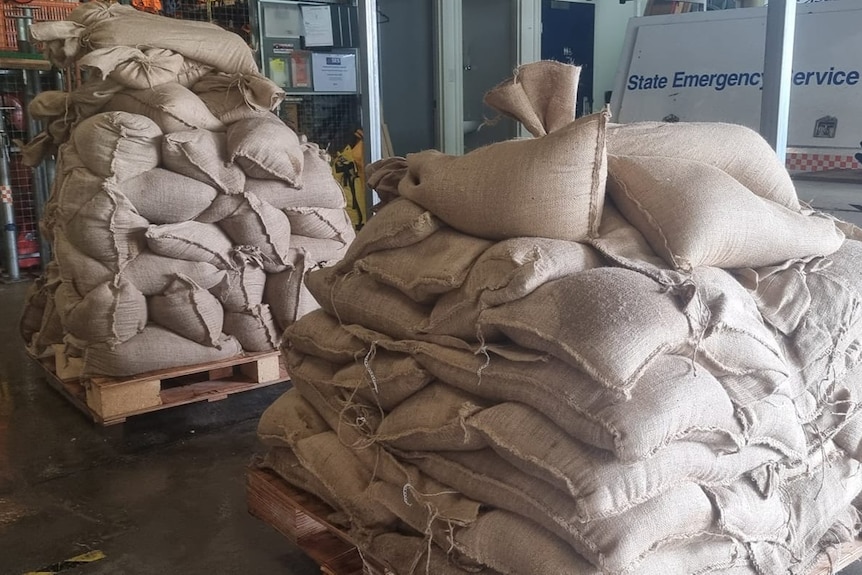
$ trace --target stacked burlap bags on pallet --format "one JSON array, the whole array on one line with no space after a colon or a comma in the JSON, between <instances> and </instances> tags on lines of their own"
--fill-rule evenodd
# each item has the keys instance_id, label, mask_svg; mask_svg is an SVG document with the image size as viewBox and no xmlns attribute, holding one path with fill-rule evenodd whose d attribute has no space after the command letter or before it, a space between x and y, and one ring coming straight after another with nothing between
<instances>
[{"instance_id":1,"label":"stacked burlap bags on pallet","mask_svg":"<svg viewBox=\"0 0 862 575\"><path fill-rule=\"evenodd\" d=\"M34 101L30 112L47 124L47 130L26 149L33 164L54 146L59 146L56 176L41 225L43 233L53 242L55 257L44 279L36 284L22 323L22 333L34 355L62 342L68 355L83 357L85 373L118 376L227 358L244 351L277 350L283 330L317 305L302 284L307 270L338 261L354 236L341 189L332 176L326 153L298 136L272 113L285 94L256 70L249 48L236 36L212 25L177 21L145 14L125 6L88 3L73 11L68 22L34 24L33 37L44 40L52 57L58 53L90 70L90 80L73 92L43 92ZM145 33L147 49L140 51L136 37Z\"/></svg>"},{"instance_id":2,"label":"stacked burlap bags on pallet","mask_svg":"<svg viewBox=\"0 0 862 575\"><path fill-rule=\"evenodd\" d=\"M338 265L308 274L307 285L322 307L287 328L284 345L294 386L261 417L258 434L271 449L262 465L329 503L363 550L398 573L614 574L805 573L819 553L854 537L860 525L854 500L862 489L862 414L858 414L862 379L862 242L848 238L857 230L800 207L791 181L764 140L747 128L717 124L608 125L605 113L572 121L577 69L551 62L527 65L486 99L530 128L536 138L498 143L457 158L429 151L375 165L376 181L400 194L369 221Z\"/></svg>"}]
</instances>

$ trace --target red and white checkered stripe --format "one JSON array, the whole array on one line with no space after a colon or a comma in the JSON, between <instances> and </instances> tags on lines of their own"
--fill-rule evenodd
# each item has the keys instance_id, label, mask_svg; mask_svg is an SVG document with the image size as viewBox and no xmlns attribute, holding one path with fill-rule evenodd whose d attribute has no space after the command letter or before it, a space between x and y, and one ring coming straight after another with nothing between
<instances>
[{"instance_id":1,"label":"red and white checkered stripe","mask_svg":"<svg viewBox=\"0 0 862 575\"><path fill-rule=\"evenodd\" d=\"M786 160L786 168L792 172L809 172L839 169L861 169L862 165L851 155L819 154L814 153L788 152Z\"/></svg>"},{"instance_id":2,"label":"red and white checkered stripe","mask_svg":"<svg viewBox=\"0 0 862 575\"><path fill-rule=\"evenodd\" d=\"M13 204L13 196L11 187L7 186L0 186L0 202L7 204Z\"/></svg>"}]
</instances>

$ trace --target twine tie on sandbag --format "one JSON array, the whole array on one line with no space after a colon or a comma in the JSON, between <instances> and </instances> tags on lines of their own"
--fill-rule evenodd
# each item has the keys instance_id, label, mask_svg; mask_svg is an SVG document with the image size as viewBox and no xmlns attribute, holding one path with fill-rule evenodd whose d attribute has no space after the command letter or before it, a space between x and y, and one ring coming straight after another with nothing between
<instances>
[{"instance_id":1,"label":"twine tie on sandbag","mask_svg":"<svg viewBox=\"0 0 862 575\"><path fill-rule=\"evenodd\" d=\"M366 372L370 378L375 395L379 395L378 383L377 378L370 365L376 355L378 340L372 341L372 342L368 352L365 356L363 362Z\"/></svg>"}]
</instances>

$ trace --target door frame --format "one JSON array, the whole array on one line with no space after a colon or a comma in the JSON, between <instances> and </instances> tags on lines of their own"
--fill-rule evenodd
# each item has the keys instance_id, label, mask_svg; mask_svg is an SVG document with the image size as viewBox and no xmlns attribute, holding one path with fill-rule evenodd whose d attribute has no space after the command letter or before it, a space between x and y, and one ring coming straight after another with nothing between
<instances>
[{"instance_id":1,"label":"door frame","mask_svg":"<svg viewBox=\"0 0 862 575\"><path fill-rule=\"evenodd\" d=\"M436 95L435 118L436 131L435 138L437 148L445 153L459 155L464 154L463 111L463 23L462 0L434 0L435 45L435 83ZM541 59L541 0L514 0L516 54L517 66ZM519 123L518 136L529 136L528 132Z\"/></svg>"}]
</instances>

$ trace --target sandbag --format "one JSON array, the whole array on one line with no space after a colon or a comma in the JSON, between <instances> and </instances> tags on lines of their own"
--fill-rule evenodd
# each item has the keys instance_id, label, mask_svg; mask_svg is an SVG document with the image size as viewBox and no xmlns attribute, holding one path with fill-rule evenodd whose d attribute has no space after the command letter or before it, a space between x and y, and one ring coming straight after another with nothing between
<instances>
[{"instance_id":1,"label":"sandbag","mask_svg":"<svg viewBox=\"0 0 862 575\"><path fill-rule=\"evenodd\" d=\"M162 294L150 297L147 303L150 320L190 340L200 344L214 347L219 345L224 317L224 310L216 298L208 291L200 287L190 278L178 273L175 280Z\"/></svg>"},{"instance_id":2,"label":"sandbag","mask_svg":"<svg viewBox=\"0 0 862 575\"><path fill-rule=\"evenodd\" d=\"M84 254L71 243L62 229L58 228L55 232L53 244L55 262L59 264L60 275L63 281L72 284L77 292L85 295L98 286L112 279L115 273L106 265Z\"/></svg>"},{"instance_id":3,"label":"sandbag","mask_svg":"<svg viewBox=\"0 0 862 575\"><path fill-rule=\"evenodd\" d=\"M607 166L605 152L605 126L608 116L605 112L578 119L566 127L539 139L502 142L483 147L458 158L431 151L408 155L409 172L398 187L401 195L421 205L454 228L469 235L498 240L524 236L535 236L576 241L593 236L597 233L602 211Z\"/></svg>"},{"instance_id":4,"label":"sandbag","mask_svg":"<svg viewBox=\"0 0 862 575\"><path fill-rule=\"evenodd\" d=\"M637 122L629 124L609 124L607 140L608 154L616 156L637 156L669 158L683 160L695 160L718 168L738 181L756 195L777 203L797 212L801 209L794 185L785 167L766 140L755 131L743 125L714 122Z\"/></svg>"},{"instance_id":5,"label":"sandbag","mask_svg":"<svg viewBox=\"0 0 862 575\"><path fill-rule=\"evenodd\" d=\"M34 335L39 331L47 304L48 294L45 285L46 282L44 276L40 276L28 287L24 297L24 306L18 323L19 333L26 344L29 345L32 340Z\"/></svg>"},{"instance_id":6,"label":"sandbag","mask_svg":"<svg viewBox=\"0 0 862 575\"><path fill-rule=\"evenodd\" d=\"M222 336L216 347L204 346L191 341L166 329L150 324L138 335L112 349L104 343L87 347L84 351L84 374L88 376L101 375L118 377L134 375L150 371L215 362L237 356L243 351L235 338Z\"/></svg>"},{"instance_id":7,"label":"sandbag","mask_svg":"<svg viewBox=\"0 0 862 575\"><path fill-rule=\"evenodd\" d=\"M333 239L345 243L350 243L355 236L355 232L347 212L341 208L297 207L283 208L291 224L291 230L292 234L318 239Z\"/></svg>"},{"instance_id":8,"label":"sandbag","mask_svg":"<svg viewBox=\"0 0 862 575\"><path fill-rule=\"evenodd\" d=\"M378 283L369 274L357 273L339 277L333 268L324 268L307 274L306 285L321 307L344 323L354 323L398 339L414 339L418 329L427 319L430 312L430 307L415 302L394 288Z\"/></svg>"},{"instance_id":9,"label":"sandbag","mask_svg":"<svg viewBox=\"0 0 862 575\"><path fill-rule=\"evenodd\" d=\"M158 166L161 158L162 131L157 124L148 118L124 112L104 112L86 119L77 125L72 135L72 140L79 156L88 169L97 175L104 178L114 177L118 182L134 177Z\"/></svg>"},{"instance_id":10,"label":"sandbag","mask_svg":"<svg viewBox=\"0 0 862 575\"><path fill-rule=\"evenodd\" d=\"M406 159L400 156L396 157L385 158L374 162L365 167L368 188L374 190L384 205L399 197L398 188L400 181L406 176L408 169L408 165Z\"/></svg>"},{"instance_id":11,"label":"sandbag","mask_svg":"<svg viewBox=\"0 0 862 575\"><path fill-rule=\"evenodd\" d=\"M268 78L254 71L238 74L213 73L204 76L192 86L193 91L224 124L228 125L244 120L269 119L274 118L269 110L275 110L285 97L285 92Z\"/></svg>"},{"instance_id":12,"label":"sandbag","mask_svg":"<svg viewBox=\"0 0 862 575\"><path fill-rule=\"evenodd\" d=\"M299 318L320 307L305 286L304 279L308 269L305 258L301 257L292 268L279 273L267 274L263 299L270 307L277 325L284 330Z\"/></svg>"},{"instance_id":13,"label":"sandbag","mask_svg":"<svg viewBox=\"0 0 862 575\"><path fill-rule=\"evenodd\" d=\"M278 209L303 208L309 206L343 210L345 202L341 189L333 179L334 189L325 182L313 181L305 170L306 177L303 178L303 189L298 189L283 181L252 178L246 178L245 193L254 195Z\"/></svg>"},{"instance_id":14,"label":"sandbag","mask_svg":"<svg viewBox=\"0 0 862 575\"><path fill-rule=\"evenodd\" d=\"M137 90L127 89L116 94L103 108L107 111L122 111L149 117L158 125L165 134L197 129L219 132L226 129L223 123L214 116L192 91L175 82L161 84L151 88Z\"/></svg>"},{"instance_id":15,"label":"sandbag","mask_svg":"<svg viewBox=\"0 0 862 575\"><path fill-rule=\"evenodd\" d=\"M297 134L273 114L266 117L243 120L231 124L227 131L227 150L230 161L238 164L250 178L271 179L283 181L295 187L302 187L303 152Z\"/></svg>"},{"instance_id":16,"label":"sandbag","mask_svg":"<svg viewBox=\"0 0 862 575\"><path fill-rule=\"evenodd\" d=\"M481 449L486 446L483 437L465 424L467 419L484 408L485 404L482 400L472 395L442 383L436 382L425 387L409 397L385 416L376 431L375 440L383 442L397 449L407 451L471 451Z\"/></svg>"},{"instance_id":17,"label":"sandbag","mask_svg":"<svg viewBox=\"0 0 862 575\"><path fill-rule=\"evenodd\" d=\"M235 244L252 246L258 249L263 257L263 268L269 273L276 273L284 270L292 264L290 228L290 222L284 213L249 194L244 203L231 215L221 220L218 224Z\"/></svg>"},{"instance_id":18,"label":"sandbag","mask_svg":"<svg viewBox=\"0 0 862 575\"><path fill-rule=\"evenodd\" d=\"M449 228L443 228L420 242L403 248L380 251L368 255L358 260L354 268L365 272L381 283L394 287L415 301L421 303L433 303L441 295L460 287L477 259L492 246L493 242L465 235Z\"/></svg>"},{"instance_id":19,"label":"sandbag","mask_svg":"<svg viewBox=\"0 0 862 575\"><path fill-rule=\"evenodd\" d=\"M95 50L78 59L78 66L97 69L103 78L107 78L134 90L143 90L164 84L176 82L185 62L183 56L168 50L153 48L140 49L130 46L115 46L108 48Z\"/></svg>"},{"instance_id":20,"label":"sandbag","mask_svg":"<svg viewBox=\"0 0 862 575\"><path fill-rule=\"evenodd\" d=\"M93 344L102 343L113 346L132 339L144 329L147 323L147 303L142 293L130 282L122 277L114 281L107 281L84 295L82 299L69 310L64 326L67 331L80 340Z\"/></svg>"},{"instance_id":21,"label":"sandbag","mask_svg":"<svg viewBox=\"0 0 862 575\"><path fill-rule=\"evenodd\" d=\"M334 317L323 310L319 309L310 312L286 328L284 344L285 348L289 347L297 350L303 354L311 355L339 365L357 360L365 356L368 351L363 341L341 327L340 322Z\"/></svg>"},{"instance_id":22,"label":"sandbag","mask_svg":"<svg viewBox=\"0 0 862 575\"><path fill-rule=\"evenodd\" d=\"M503 81L485 94L483 100L485 104L522 123L533 136L541 137L561 129L575 120L576 101L581 67L554 61L540 61L519 66L515 71L514 76Z\"/></svg>"},{"instance_id":23,"label":"sandbag","mask_svg":"<svg viewBox=\"0 0 862 575\"><path fill-rule=\"evenodd\" d=\"M423 327L423 332L453 336L469 341L476 341L479 315L484 309L511 302L526 296L545 283L582 271L600 266L602 262L597 252L588 246L579 243L541 238L516 238L496 243L481 254L469 270L463 284L459 289L444 295L436 302L427 325ZM481 337L486 341L498 340L498 335L491 330L484 330Z\"/></svg>"},{"instance_id":24,"label":"sandbag","mask_svg":"<svg viewBox=\"0 0 862 575\"><path fill-rule=\"evenodd\" d=\"M701 161L658 157L611 156L609 160L608 192L621 212L646 237L653 249L674 267L684 270L699 266L734 268L771 266L791 259L828 255L839 248L845 238L830 219L816 216L807 216L755 195L731 176L717 168Z\"/></svg>"},{"instance_id":25,"label":"sandbag","mask_svg":"<svg viewBox=\"0 0 862 575\"><path fill-rule=\"evenodd\" d=\"M87 30L81 37L82 45L91 50L120 46L145 46L170 50L192 60L198 61L227 73L257 73L257 68L251 51L241 37L212 24L167 18L140 12L133 14L129 12L118 12L107 18L87 24Z\"/></svg>"},{"instance_id":26,"label":"sandbag","mask_svg":"<svg viewBox=\"0 0 862 575\"><path fill-rule=\"evenodd\" d=\"M781 461L783 456L766 446L746 446L733 453L722 453L707 445L693 442L676 442L657 452L653 457L630 463L624 463L570 438L543 416L531 408L514 403L502 403L481 411L468 419L466 424L482 432L489 445L500 456L523 471L545 481L575 498L579 521L588 521L616 516L665 492L677 485L689 481L705 486L730 485L744 474L766 464Z\"/></svg>"},{"instance_id":27,"label":"sandbag","mask_svg":"<svg viewBox=\"0 0 862 575\"><path fill-rule=\"evenodd\" d=\"M209 263L221 269L232 269L235 265L232 255L233 249L233 244L228 236L217 226L213 224L205 224L194 221L186 221L175 224L153 225L149 226L145 237L149 248L153 253L169 258Z\"/></svg>"},{"instance_id":28,"label":"sandbag","mask_svg":"<svg viewBox=\"0 0 862 575\"><path fill-rule=\"evenodd\" d=\"M351 244L340 263L335 266L339 271L349 270L357 260L373 252L410 246L430 236L442 227L442 223L428 211L409 200L399 199L386 206L373 218L366 223L361 232Z\"/></svg>"},{"instance_id":29,"label":"sandbag","mask_svg":"<svg viewBox=\"0 0 862 575\"><path fill-rule=\"evenodd\" d=\"M77 57L81 49L79 40L86 29L83 25L73 21L49 21L47 22L36 22L30 26L30 34L31 40L41 43L42 50L48 60L60 68L64 68L73 62Z\"/></svg>"},{"instance_id":30,"label":"sandbag","mask_svg":"<svg viewBox=\"0 0 862 575\"><path fill-rule=\"evenodd\" d=\"M217 223L236 212L246 201L247 193L230 195L226 194L218 194L212 204L199 215L195 220L204 223Z\"/></svg>"},{"instance_id":31,"label":"sandbag","mask_svg":"<svg viewBox=\"0 0 862 575\"><path fill-rule=\"evenodd\" d=\"M120 184L119 189L129 200L140 215L153 224L171 224L193 220L211 205L217 196L217 191L211 186L203 182L160 168L155 168L136 177L126 180Z\"/></svg>"},{"instance_id":32,"label":"sandbag","mask_svg":"<svg viewBox=\"0 0 862 575\"><path fill-rule=\"evenodd\" d=\"M642 374L657 357L685 343L690 335L689 324L672 297L652 280L636 272L618 268L596 268L547 283L522 299L486 310L480 316L480 326L499 330L516 343L524 347L547 352L582 371L600 384L623 397L628 397Z\"/></svg>"},{"instance_id":33,"label":"sandbag","mask_svg":"<svg viewBox=\"0 0 862 575\"><path fill-rule=\"evenodd\" d=\"M209 184L227 194L242 194L245 183L245 175L239 167L228 162L225 134L198 129L189 131L171 133L164 137L162 151L165 167L173 171Z\"/></svg>"},{"instance_id":34,"label":"sandbag","mask_svg":"<svg viewBox=\"0 0 862 575\"><path fill-rule=\"evenodd\" d=\"M64 225L77 216L78 211L95 197L101 193L106 183L105 179L95 174L85 167L75 167L63 173L62 178L55 182L49 204L54 206L55 221L51 223L55 227Z\"/></svg>"},{"instance_id":35,"label":"sandbag","mask_svg":"<svg viewBox=\"0 0 862 575\"><path fill-rule=\"evenodd\" d=\"M151 296L163 293L173 281L176 274L182 274L190 278L198 285L206 289L212 288L223 280L226 272L217 268L210 263L179 260L158 255L148 250L140 254L126 265L121 274L139 289L146 296Z\"/></svg>"},{"instance_id":36,"label":"sandbag","mask_svg":"<svg viewBox=\"0 0 862 575\"><path fill-rule=\"evenodd\" d=\"M312 238L300 235L292 234L290 238L290 247L292 253L304 253L309 266L318 265L333 265L340 261L346 253L350 245L350 240ZM352 237L352 232L346 234L346 238Z\"/></svg>"},{"instance_id":37,"label":"sandbag","mask_svg":"<svg viewBox=\"0 0 862 575\"><path fill-rule=\"evenodd\" d=\"M268 407L261 416L257 428L257 435L266 446L281 447L293 448L299 440L331 430L326 422L300 394L294 387L287 391Z\"/></svg>"},{"instance_id":38,"label":"sandbag","mask_svg":"<svg viewBox=\"0 0 862 575\"><path fill-rule=\"evenodd\" d=\"M83 253L99 261L114 271L119 271L125 263L135 258L146 246L144 236L149 223L138 214L127 198L117 191L111 184L107 184L77 211L74 218L66 223L65 230L69 241Z\"/></svg>"},{"instance_id":39,"label":"sandbag","mask_svg":"<svg viewBox=\"0 0 862 575\"><path fill-rule=\"evenodd\" d=\"M281 335L273 320L269 307L265 304L261 304L239 312L225 312L223 329L226 334L236 337L245 351L270 351L279 347L281 340Z\"/></svg>"},{"instance_id":40,"label":"sandbag","mask_svg":"<svg viewBox=\"0 0 862 575\"><path fill-rule=\"evenodd\" d=\"M314 142L303 142L303 189L308 196L316 199L305 205L319 207L343 208L347 205L343 189L333 176L330 156Z\"/></svg>"},{"instance_id":41,"label":"sandbag","mask_svg":"<svg viewBox=\"0 0 862 575\"><path fill-rule=\"evenodd\" d=\"M222 304L225 310L231 312L238 312L250 309L263 302L264 292L267 276L262 267L262 261L258 253L248 253L248 249L244 247L233 252L232 257L235 263L233 268L227 270L223 280L214 286L210 290Z\"/></svg>"}]
</instances>

